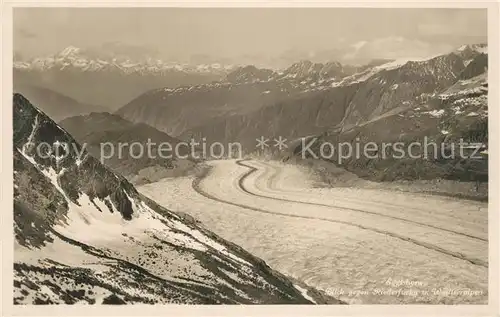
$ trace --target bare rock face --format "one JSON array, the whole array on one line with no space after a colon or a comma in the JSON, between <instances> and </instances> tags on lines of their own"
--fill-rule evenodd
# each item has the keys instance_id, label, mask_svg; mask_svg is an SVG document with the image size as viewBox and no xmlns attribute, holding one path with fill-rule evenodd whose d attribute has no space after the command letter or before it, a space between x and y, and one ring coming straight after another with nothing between
<instances>
[{"instance_id":1,"label":"bare rock face","mask_svg":"<svg viewBox=\"0 0 500 317\"><path fill-rule=\"evenodd\" d=\"M467 79L477 76L484 73L487 69L488 63L488 55L483 53L479 55L470 60L466 60L466 67L462 73L460 75L460 79L464 80Z\"/></svg>"},{"instance_id":2,"label":"bare rock face","mask_svg":"<svg viewBox=\"0 0 500 317\"><path fill-rule=\"evenodd\" d=\"M255 303L310 304L312 298L319 303L326 303L326 299L313 290L304 295L286 277L274 271L261 260L196 224L193 220L165 209L143 196L124 178L114 173L86 152L72 136L21 95L15 94L13 98L14 128L14 225L15 231L14 304L72 304L79 303L96 304L163 303L226 304Z\"/></svg>"},{"instance_id":3,"label":"bare rock face","mask_svg":"<svg viewBox=\"0 0 500 317\"><path fill-rule=\"evenodd\" d=\"M460 80L436 94L431 95L412 106L370 122L341 131L334 131L318 136L312 147L312 152L319 155L321 144L336 144L349 143L354 150L358 146L362 149L369 142L374 142L379 145L378 151L369 155L376 157L367 157L363 155L359 157L346 157L339 161L337 154L327 159L363 177L380 181L431 179L446 179L463 181L488 182L488 106L487 99L488 87L486 73L478 76L465 80ZM394 151L392 145L401 142L400 148L405 152L399 154ZM409 152L409 145L413 143L420 145ZM388 145L388 150L382 150L380 145L384 143ZM294 151L303 153L299 146Z\"/></svg>"},{"instance_id":4,"label":"bare rock face","mask_svg":"<svg viewBox=\"0 0 500 317\"><path fill-rule=\"evenodd\" d=\"M274 71L267 69L259 69L252 65L248 65L250 66L240 67L229 73L226 77L226 81L233 83L240 83L261 81L265 81L269 80L276 75Z\"/></svg>"},{"instance_id":5,"label":"bare rock face","mask_svg":"<svg viewBox=\"0 0 500 317\"><path fill-rule=\"evenodd\" d=\"M119 213L126 219L131 219L132 210L129 202L125 198L127 189L131 190L131 186L121 177L114 174L102 165L98 160L82 150L82 148L76 140L41 111L34 107L22 95L14 94L14 148L21 156L20 161L27 160L42 172L55 180L69 200L68 202L76 203L80 193L88 194L91 199L96 198L102 199L109 196L110 200L116 206Z\"/></svg>"}]
</instances>

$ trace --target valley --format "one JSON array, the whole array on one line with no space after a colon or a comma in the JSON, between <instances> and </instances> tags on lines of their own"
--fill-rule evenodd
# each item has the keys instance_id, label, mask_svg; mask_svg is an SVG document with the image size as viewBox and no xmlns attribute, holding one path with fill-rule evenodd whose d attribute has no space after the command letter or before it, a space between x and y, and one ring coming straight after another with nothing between
<instances>
[{"instance_id":1,"label":"valley","mask_svg":"<svg viewBox=\"0 0 500 317\"><path fill-rule=\"evenodd\" d=\"M484 303L487 299L488 248L487 219L487 203L457 200L441 197L384 190L348 188L315 188L310 185L314 179L306 170L293 165L261 160L227 160L210 162L206 172L198 176L168 179L138 187L140 192L171 210L185 210L211 230L255 254L280 271L351 304L431 304ZM482 295L474 296L443 293L446 289L475 291ZM395 286L387 283L389 279L415 282L417 286ZM174 202L164 198L167 192L178 197ZM397 290L417 293L410 295L393 295ZM439 296L433 290L443 289ZM376 291L386 291L385 297Z\"/></svg>"},{"instance_id":2,"label":"valley","mask_svg":"<svg viewBox=\"0 0 500 317\"><path fill-rule=\"evenodd\" d=\"M196 223L193 218L164 208L142 195L122 176L113 172L87 153L81 160L72 155L62 157L37 153L38 144L51 140L76 144L80 152L81 147L69 134L21 95L15 94L13 98L14 126L14 239L14 304L166 304L254 304L275 303L287 304L342 303L298 282L293 283L283 275L240 247L223 239Z\"/></svg>"},{"instance_id":3,"label":"valley","mask_svg":"<svg viewBox=\"0 0 500 317\"><path fill-rule=\"evenodd\" d=\"M361 37L331 36L340 26L331 26L326 35L292 40L300 32L295 19L282 29L267 28L259 37L277 31L290 36L269 39L261 46L283 45L273 53L239 52L230 33L241 27L239 19L221 29L207 27L201 20L158 18L140 22L153 24L140 38L151 42L136 44L97 40L100 36L109 37L108 21L77 45L47 41L43 53L29 52L27 59L15 49L13 65L14 92L12 102L13 148L14 305L115 305L119 304L260 305L427 305L488 305L490 260L488 219L489 189L488 45L483 38L429 38L427 42L391 35L363 40L380 22L368 24ZM242 47L259 42L253 19ZM418 18L411 27L424 34ZM394 144L413 151L398 151ZM179 28L156 26L171 23ZM131 25L128 16L122 28ZM369 156L365 146L374 146Z\"/></svg>"}]
</instances>

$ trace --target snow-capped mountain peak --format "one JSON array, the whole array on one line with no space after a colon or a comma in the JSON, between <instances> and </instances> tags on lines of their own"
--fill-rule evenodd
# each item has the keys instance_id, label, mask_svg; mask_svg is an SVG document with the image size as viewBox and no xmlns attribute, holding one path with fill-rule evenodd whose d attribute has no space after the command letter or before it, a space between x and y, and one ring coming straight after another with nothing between
<instances>
[{"instance_id":1,"label":"snow-capped mountain peak","mask_svg":"<svg viewBox=\"0 0 500 317\"><path fill-rule=\"evenodd\" d=\"M59 52L54 54L43 57L37 57L30 60L14 60L14 68L19 70L28 71L64 70L85 71L95 72L100 71L118 71L128 75L132 73L162 75L172 72L225 74L233 68L219 63L215 63L203 65L192 65L181 63L164 61L159 59L146 56L139 59L133 59L127 56L121 55L112 55L108 53L101 53L97 51L83 49L75 46L68 46Z\"/></svg>"},{"instance_id":2,"label":"snow-capped mountain peak","mask_svg":"<svg viewBox=\"0 0 500 317\"><path fill-rule=\"evenodd\" d=\"M82 50L83 49L73 46L69 46L67 47L57 54L57 56L61 58L76 57L81 54Z\"/></svg>"},{"instance_id":3,"label":"snow-capped mountain peak","mask_svg":"<svg viewBox=\"0 0 500 317\"><path fill-rule=\"evenodd\" d=\"M463 45L457 49L458 52L473 51L486 54L488 53L488 48L487 44L483 43L479 43L481 44L469 44Z\"/></svg>"}]
</instances>

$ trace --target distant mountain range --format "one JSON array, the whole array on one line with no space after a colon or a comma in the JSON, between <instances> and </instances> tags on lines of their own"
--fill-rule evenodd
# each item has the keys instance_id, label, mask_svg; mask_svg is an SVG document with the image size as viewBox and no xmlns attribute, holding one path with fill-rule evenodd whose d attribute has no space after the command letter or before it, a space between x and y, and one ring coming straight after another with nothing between
<instances>
[{"instance_id":1,"label":"distant mountain range","mask_svg":"<svg viewBox=\"0 0 500 317\"><path fill-rule=\"evenodd\" d=\"M175 88L164 88L150 91L140 96L118 110L117 114L134 122L144 122L156 128L172 135L177 136L195 127L215 119L253 112L267 105L272 105L305 94L312 94L326 91L346 77L355 73L357 68L343 65L333 62L324 64L307 61L299 61L281 72L268 69L260 69L253 66L239 67L228 74L224 80L207 84L194 85Z\"/></svg>"},{"instance_id":2,"label":"distant mountain range","mask_svg":"<svg viewBox=\"0 0 500 317\"><path fill-rule=\"evenodd\" d=\"M426 59L412 60L377 61L369 65L358 67L347 67L337 63L322 64L303 61L295 64L281 72L251 67L240 68L228 74L225 80L215 83L168 89L153 90L137 98L117 111L118 115L135 122L143 122L182 139L205 138L211 142L240 142L248 152L255 150L255 140L261 136L270 138L282 136L289 140L312 135L335 135L337 139L365 127L372 127L376 130L363 131L378 140L393 140L412 133L408 130L412 125L408 123L399 131L386 132L374 124L384 122L391 127L392 121L407 112L418 108L431 113L447 107L440 99L443 93L460 83L484 74L487 69L487 44L464 45L453 52ZM472 100L471 113L478 113L474 120L481 126L486 114L482 109L487 105L486 99ZM420 134L428 128L439 126L435 119L422 124ZM445 172L446 177L463 177L453 172ZM467 134L461 124L457 135ZM437 174L430 173L427 177L434 178Z\"/></svg>"},{"instance_id":3,"label":"distant mountain range","mask_svg":"<svg viewBox=\"0 0 500 317\"><path fill-rule=\"evenodd\" d=\"M284 276L273 270L262 261L237 246L222 239L202 227L192 218L166 210L142 195L123 177L114 173L86 152L74 138L19 93L13 96L14 224L15 241L14 260L14 304L125 304L132 303L155 304L175 303L180 304L286 304L341 303L333 299L328 299L315 291L294 284ZM59 156L38 146L43 142L60 146L68 144L70 150Z\"/></svg>"},{"instance_id":4,"label":"distant mountain range","mask_svg":"<svg viewBox=\"0 0 500 317\"><path fill-rule=\"evenodd\" d=\"M325 100L324 109L331 108L331 103L326 103L328 96L341 100L342 105L337 104L334 108L346 108L349 101L347 91L357 92L359 102L369 110L375 110L373 116L391 107L376 108L377 104L371 100L366 100L361 89L376 91L387 89L391 92L394 84L401 81L407 81L409 86L414 87L417 91L406 93L432 93L449 85L465 70L468 64L474 61L473 65L479 63L486 48L483 44L466 47L451 53L424 60L414 61L405 59L393 61L379 60L360 67L346 66L333 62L325 64L300 61L280 72L250 66L239 68L228 74L225 80L214 83L180 87L175 89L167 88L152 90L135 99L117 111L120 116L135 122L144 122L175 136L186 133L193 128L215 120L221 120L230 116L245 115L257 111L301 101L303 106L310 109L315 105L309 99L321 98ZM399 94L405 90L403 86L395 93L391 93L392 103L405 102L405 98ZM357 112L349 110L350 114L342 122L355 124ZM290 109L292 117L294 110ZM334 120L343 120L338 117Z\"/></svg>"},{"instance_id":5,"label":"distant mountain range","mask_svg":"<svg viewBox=\"0 0 500 317\"><path fill-rule=\"evenodd\" d=\"M382 120L390 120L400 114L415 108L429 109L437 106L438 96L458 82L477 77L487 72L487 44L462 45L450 53L423 59L374 60L363 66L344 65L338 62L316 63L306 60L299 61L282 70L259 68L251 65L240 67L209 67L209 74L217 74L218 80L205 83L183 84L177 81L178 86L147 89L144 85L142 90L146 92L132 99L114 113L133 124L144 124L178 139L205 138L209 141L240 142L247 151L254 150L255 139L261 136L281 136L291 139L312 135L346 133ZM139 91L136 80L142 78L165 78L165 74L155 68L150 75L144 75L144 66L152 61L143 61L124 72L111 64L98 69L72 66L74 79L88 81L86 74L95 74L99 87L82 83L81 92L94 92L86 95L98 95L102 99L107 93L124 100L133 91ZM78 61L83 51L73 48L59 54L61 58L49 59L53 65L61 65L62 60ZM174 74L190 74L199 73L199 68L172 67ZM28 71L20 77L30 74L45 74L56 68L57 78L65 72L52 65L44 71ZM99 128L96 133L106 133L107 137L117 138ZM95 89L104 89L105 95L95 94ZM79 86L68 82L68 88L75 90ZM119 87L128 87L129 83L133 89L126 89L116 93ZM106 76L118 73L122 75L114 79ZM89 111L75 114L88 114L94 110ZM123 83L124 78L130 82Z\"/></svg>"},{"instance_id":6,"label":"distant mountain range","mask_svg":"<svg viewBox=\"0 0 500 317\"><path fill-rule=\"evenodd\" d=\"M53 120L58 121L68 117L85 114L92 112L111 111L109 108L94 105L84 104L72 98L47 88L31 85L21 85L14 83L14 92L20 93L38 106L43 111L49 115Z\"/></svg>"},{"instance_id":7,"label":"distant mountain range","mask_svg":"<svg viewBox=\"0 0 500 317\"><path fill-rule=\"evenodd\" d=\"M316 140L308 155L319 154L321 143L362 145L368 142L409 144L427 139L439 145L424 157L420 147L417 157L397 159L350 157L340 162L335 155L322 159L366 178L378 181L429 179L448 179L472 182L488 182L488 59L487 44L463 46L449 53L423 59L375 60L364 66L349 66L337 62L317 63L304 59L282 70L259 68L254 66L232 67L207 66L203 68L142 60L133 63L125 59L108 60L75 48L69 48L53 56L14 64L14 84L17 92L13 97L14 228L15 238L14 265L14 304L122 304L127 303L258 304L310 304L341 303L303 285L298 285L243 249L215 235L189 216L167 210L139 193L131 182L139 183L167 176L169 170L186 170L194 166L195 160L131 158L129 152L100 163L101 143L121 143L170 142L173 146L182 140L207 138L207 142L239 142L247 154L256 154L256 138L284 138L288 147L282 151L271 148L267 152L285 161L300 160L301 139ZM460 141L480 147L475 158L449 157L452 145ZM54 145L49 149L40 144Z\"/></svg>"},{"instance_id":8,"label":"distant mountain range","mask_svg":"<svg viewBox=\"0 0 500 317\"><path fill-rule=\"evenodd\" d=\"M164 75L171 72L180 71L188 73L219 73L224 74L234 66L230 65L226 66L218 63L208 64L194 65L175 63L171 63L149 57L145 57L138 60L132 60L125 56L100 55L94 52L71 46L69 46L58 53L45 57L34 58L27 61L14 60L14 68L21 70L29 70L46 71L51 69L64 70L75 70L91 72L118 71L125 75L128 74L137 73L145 75L150 74Z\"/></svg>"},{"instance_id":9,"label":"distant mountain range","mask_svg":"<svg viewBox=\"0 0 500 317\"><path fill-rule=\"evenodd\" d=\"M166 62L157 59L149 58L134 60L125 56L115 56L107 54L101 54L71 46L53 55L25 60L14 60L14 84L26 86L40 86L68 96L83 103L101 105L110 108L116 108L123 105L132 99L148 90L161 87L174 87L193 84L206 83L223 78L232 67L215 63L211 64L192 65Z\"/></svg>"}]
</instances>

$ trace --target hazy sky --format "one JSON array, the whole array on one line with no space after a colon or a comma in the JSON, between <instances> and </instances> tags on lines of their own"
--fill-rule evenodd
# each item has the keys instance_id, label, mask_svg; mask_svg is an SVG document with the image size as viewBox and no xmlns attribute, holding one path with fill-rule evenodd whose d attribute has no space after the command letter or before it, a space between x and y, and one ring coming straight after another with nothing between
<instances>
[{"instance_id":1,"label":"hazy sky","mask_svg":"<svg viewBox=\"0 0 500 317\"><path fill-rule=\"evenodd\" d=\"M485 9L372 9L350 8L291 9L283 8L270 9L216 8L209 9L163 8L15 8L14 13L14 49L26 57L54 53L70 45L84 48L101 46L106 43L117 42L158 51L163 56L176 56L185 57L195 54L205 54L234 57L246 54L277 55L290 50L312 51L342 49L365 49L363 54L390 55L412 54L417 55L458 46L464 43L487 42L487 14Z\"/></svg>"}]
</instances>

